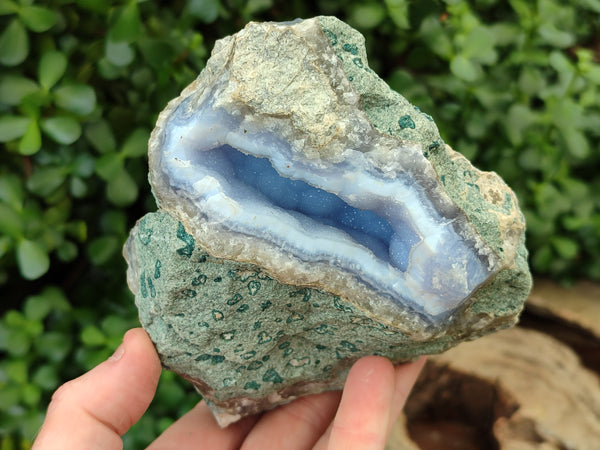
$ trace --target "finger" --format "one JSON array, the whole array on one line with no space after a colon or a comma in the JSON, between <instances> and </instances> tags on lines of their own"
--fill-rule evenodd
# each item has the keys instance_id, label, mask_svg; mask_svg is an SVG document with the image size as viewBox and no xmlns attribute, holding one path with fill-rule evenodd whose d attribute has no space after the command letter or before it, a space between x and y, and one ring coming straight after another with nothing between
<instances>
[{"instance_id":1,"label":"finger","mask_svg":"<svg viewBox=\"0 0 600 450\"><path fill-rule=\"evenodd\" d=\"M395 374L393 365L386 358L374 356L368 356L357 361L351 369L347 378L338 411L330 427L318 442L315 448L322 449L342 449L346 450L358 449L362 450L383 449L386 441L392 400L395 387Z\"/></svg>"},{"instance_id":2,"label":"finger","mask_svg":"<svg viewBox=\"0 0 600 450\"><path fill-rule=\"evenodd\" d=\"M82 376L63 385L56 391L48 408L46 419L33 446L33 450L62 449L122 449L121 436L140 418L153 398L161 371L161 365L153 345L146 332L139 328L127 331L121 345L110 358Z\"/></svg>"},{"instance_id":3,"label":"finger","mask_svg":"<svg viewBox=\"0 0 600 450\"><path fill-rule=\"evenodd\" d=\"M298 398L292 402L265 413L245 440L242 449L247 450L259 449L264 450L275 449L279 450L290 449L304 449L311 448L327 428L333 418L340 400L341 392L327 392Z\"/></svg>"},{"instance_id":4,"label":"finger","mask_svg":"<svg viewBox=\"0 0 600 450\"><path fill-rule=\"evenodd\" d=\"M395 387L390 414L389 425L387 432L387 437L389 437L393 427L406 403L412 389L416 381L426 362L426 357L423 356L413 363L403 364L395 367Z\"/></svg>"},{"instance_id":5,"label":"finger","mask_svg":"<svg viewBox=\"0 0 600 450\"><path fill-rule=\"evenodd\" d=\"M146 450L188 450L201 448L225 450L230 449L238 449L246 436L259 417L254 416L243 419L222 429L215 420L206 403L202 401L178 420L160 435Z\"/></svg>"}]
</instances>

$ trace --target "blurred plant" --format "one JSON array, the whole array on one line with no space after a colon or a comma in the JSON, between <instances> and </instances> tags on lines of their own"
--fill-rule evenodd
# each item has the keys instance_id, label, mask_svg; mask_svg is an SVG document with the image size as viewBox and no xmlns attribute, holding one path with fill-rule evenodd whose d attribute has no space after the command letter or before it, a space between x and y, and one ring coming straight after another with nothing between
<instances>
[{"instance_id":1,"label":"blurred plant","mask_svg":"<svg viewBox=\"0 0 600 450\"><path fill-rule=\"evenodd\" d=\"M563 2L556 0L392 0L287 2L271 0L176 0L170 3L129 0L0 0L0 140L4 147L0 157L0 285L4 291L0 320L0 449L28 448L42 417L51 393L57 386L103 360L117 346L125 330L137 324L135 305L126 285L121 248L134 221L155 206L147 185L146 142L160 110L199 74L214 40L241 29L248 20L289 20L321 14L335 14L365 34L371 66L397 90L434 117L445 140L485 170L497 170L516 191L528 221L528 241L533 269L540 275L548 275L566 281L583 276L600 280L600 176L598 172L600 127L600 0ZM125 436L125 448L141 448L197 400L188 385L171 373L164 373L151 411Z\"/></svg>"},{"instance_id":2,"label":"blurred plant","mask_svg":"<svg viewBox=\"0 0 600 450\"><path fill-rule=\"evenodd\" d=\"M138 215L155 207L146 183L146 144L159 110L202 70L206 54L202 34L194 30L194 23L214 21L217 16L207 17L205 8L197 3L173 5L173 10L150 3L93 1L43 2L0 0L0 142L5 143L0 162L0 283L6 291L0 319L0 448L28 448L39 425L50 395L59 384L96 365L115 349L125 331L138 323L131 295L126 288L121 248L129 230ZM184 383L165 374L167 386L162 386L148 417L126 438L132 447L140 447L163 429L166 420L153 419L160 415L174 417L197 401L197 395L182 396L192 390ZM178 394L176 405L159 394L165 391ZM189 9L195 14L182 14Z\"/></svg>"},{"instance_id":3,"label":"blurred plant","mask_svg":"<svg viewBox=\"0 0 600 450\"><path fill-rule=\"evenodd\" d=\"M600 280L600 198L595 194L600 186L600 178L595 169L600 161L600 41L598 41L600 1L573 2L512 0L508 2L484 0L472 2L449 1L434 15L431 10L420 20L413 47L404 52L408 67L396 70L391 76L392 85L402 91L415 92L413 101L427 107L436 119L444 139L484 169L497 171L517 193L528 222L528 241L533 269L537 274L555 276L564 281L583 276Z\"/></svg>"}]
</instances>

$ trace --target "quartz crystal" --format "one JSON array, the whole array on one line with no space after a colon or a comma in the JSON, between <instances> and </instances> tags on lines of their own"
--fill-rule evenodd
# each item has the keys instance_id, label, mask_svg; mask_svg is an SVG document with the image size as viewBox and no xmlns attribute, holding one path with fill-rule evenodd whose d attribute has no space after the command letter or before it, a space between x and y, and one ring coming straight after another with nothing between
<instances>
[{"instance_id":1,"label":"quartz crystal","mask_svg":"<svg viewBox=\"0 0 600 450\"><path fill-rule=\"evenodd\" d=\"M129 263L128 282L136 295L141 321L156 344L164 365L190 379L209 402L222 425L305 394L340 387L351 363L361 356L379 353L399 362L445 349L462 341L514 324L530 287L523 236L525 226L515 195L496 174L479 172L441 140L432 118L394 92L368 67L362 35L333 17L322 17L283 23L252 23L235 35L218 41L203 73L162 111L149 143L150 180L160 211L144 217L133 231L124 251Z\"/></svg>"}]
</instances>

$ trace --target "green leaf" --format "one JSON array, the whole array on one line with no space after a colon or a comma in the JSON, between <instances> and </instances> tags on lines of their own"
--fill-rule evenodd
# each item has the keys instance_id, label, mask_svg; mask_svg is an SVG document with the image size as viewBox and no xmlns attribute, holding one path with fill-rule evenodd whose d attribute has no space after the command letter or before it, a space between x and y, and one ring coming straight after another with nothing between
<instances>
[{"instance_id":1,"label":"green leaf","mask_svg":"<svg viewBox=\"0 0 600 450\"><path fill-rule=\"evenodd\" d=\"M170 379L171 382L163 383L165 382L159 384L156 395L161 401L161 404L175 406L180 404L184 401L187 394L182 388L181 386L174 382L174 380ZM169 379L168 373L165 377L161 376L161 379Z\"/></svg>"},{"instance_id":2,"label":"green leaf","mask_svg":"<svg viewBox=\"0 0 600 450\"><path fill-rule=\"evenodd\" d=\"M58 363L63 361L71 349L73 339L70 333L50 332L46 332L37 339L35 340L34 345L37 350L37 354L42 355L49 360L55 363Z\"/></svg>"},{"instance_id":3,"label":"green leaf","mask_svg":"<svg viewBox=\"0 0 600 450\"><path fill-rule=\"evenodd\" d=\"M176 56L176 51L171 42L167 40L146 39L139 42L139 47L144 58L151 67L158 69L162 67L170 67Z\"/></svg>"},{"instance_id":4,"label":"green leaf","mask_svg":"<svg viewBox=\"0 0 600 450\"><path fill-rule=\"evenodd\" d=\"M38 124L36 120L31 120L24 135L23 136L19 144L19 153L23 155L32 155L38 152L41 147L41 136Z\"/></svg>"},{"instance_id":5,"label":"green leaf","mask_svg":"<svg viewBox=\"0 0 600 450\"><path fill-rule=\"evenodd\" d=\"M17 13L19 9L19 6L14 2L10 0L0 0L0 15L5 15Z\"/></svg>"},{"instance_id":6,"label":"green leaf","mask_svg":"<svg viewBox=\"0 0 600 450\"><path fill-rule=\"evenodd\" d=\"M565 178L560 180L560 185L566 194L573 199L581 200L585 199L589 199L594 198L589 185L582 181L577 179L571 178Z\"/></svg>"},{"instance_id":7,"label":"green leaf","mask_svg":"<svg viewBox=\"0 0 600 450\"><path fill-rule=\"evenodd\" d=\"M60 382L57 372L58 368L54 366L49 364L45 364L37 369L34 373L31 381L44 390L49 391L54 391L58 386Z\"/></svg>"},{"instance_id":8,"label":"green leaf","mask_svg":"<svg viewBox=\"0 0 600 450\"><path fill-rule=\"evenodd\" d=\"M537 207L540 212L540 217L553 225L559 216L572 208L571 200L551 182L541 182L537 187L534 194L534 197Z\"/></svg>"},{"instance_id":9,"label":"green leaf","mask_svg":"<svg viewBox=\"0 0 600 450\"><path fill-rule=\"evenodd\" d=\"M522 68L518 83L521 90L524 93L532 96L539 95L546 86L546 81L539 69L531 66L526 66Z\"/></svg>"},{"instance_id":10,"label":"green leaf","mask_svg":"<svg viewBox=\"0 0 600 450\"><path fill-rule=\"evenodd\" d=\"M21 312L17 310L10 310L5 314L4 319L5 323L10 327L18 328L23 329L27 326L27 320Z\"/></svg>"},{"instance_id":11,"label":"green leaf","mask_svg":"<svg viewBox=\"0 0 600 450\"><path fill-rule=\"evenodd\" d=\"M87 85L75 84L58 87L54 92L56 105L63 109L78 115L86 115L91 113L94 109L96 105L96 96L93 88Z\"/></svg>"},{"instance_id":12,"label":"green leaf","mask_svg":"<svg viewBox=\"0 0 600 450\"><path fill-rule=\"evenodd\" d=\"M0 257L1 259L4 255L8 254L8 252L12 250L13 243L13 239L12 239L8 236L4 235L0 235Z\"/></svg>"},{"instance_id":13,"label":"green leaf","mask_svg":"<svg viewBox=\"0 0 600 450\"><path fill-rule=\"evenodd\" d=\"M112 152L106 154L102 156L96 160L95 170L98 175L105 180L109 180L118 176L123 169L123 159L120 154Z\"/></svg>"},{"instance_id":14,"label":"green leaf","mask_svg":"<svg viewBox=\"0 0 600 450\"><path fill-rule=\"evenodd\" d=\"M68 262L72 261L76 258L79 253L79 249L75 243L69 241L65 241L57 247L56 251L56 255L60 260L64 262ZM78 197L73 196L77 199Z\"/></svg>"},{"instance_id":15,"label":"green leaf","mask_svg":"<svg viewBox=\"0 0 600 450\"><path fill-rule=\"evenodd\" d=\"M138 194L138 187L137 185L131 176L126 170L122 170L116 177L109 180L107 187L107 197L115 205L122 207L131 205L137 198Z\"/></svg>"},{"instance_id":16,"label":"green leaf","mask_svg":"<svg viewBox=\"0 0 600 450\"><path fill-rule=\"evenodd\" d=\"M80 335L80 339L84 345L90 347L103 345L106 341L106 337L102 331L97 327L93 325L87 325L82 331Z\"/></svg>"},{"instance_id":17,"label":"green leaf","mask_svg":"<svg viewBox=\"0 0 600 450\"><path fill-rule=\"evenodd\" d=\"M543 40L544 41L554 47L565 48L573 45L575 41L575 37L574 34L557 29L553 23L543 23L538 29L538 33Z\"/></svg>"},{"instance_id":18,"label":"green leaf","mask_svg":"<svg viewBox=\"0 0 600 450\"><path fill-rule=\"evenodd\" d=\"M145 91L149 86L153 85L155 78L156 73L149 67L143 66L135 70L131 75L131 80L132 84L137 90L141 91ZM142 44L145 40L140 42L141 46Z\"/></svg>"},{"instance_id":19,"label":"green leaf","mask_svg":"<svg viewBox=\"0 0 600 450\"><path fill-rule=\"evenodd\" d=\"M3 342L0 346L5 351L12 356L18 357L22 357L26 355L30 350L32 341L31 337L24 329L14 328L10 329L5 338L5 342Z\"/></svg>"},{"instance_id":20,"label":"green leaf","mask_svg":"<svg viewBox=\"0 0 600 450\"><path fill-rule=\"evenodd\" d=\"M515 44L524 40L525 34L522 27L520 27L518 23L510 22L499 22L494 24L489 24L488 29L493 35L496 45L503 46Z\"/></svg>"},{"instance_id":21,"label":"green leaf","mask_svg":"<svg viewBox=\"0 0 600 450\"><path fill-rule=\"evenodd\" d=\"M101 327L104 332L109 336L120 336L124 334L131 326L130 320L128 320L122 317L117 315L111 314L102 320Z\"/></svg>"},{"instance_id":22,"label":"green leaf","mask_svg":"<svg viewBox=\"0 0 600 450\"><path fill-rule=\"evenodd\" d=\"M383 6L378 3L372 2L367 3L361 3L355 4L351 10L350 17L349 19L356 27L364 29L372 29L379 25L385 18L386 12Z\"/></svg>"},{"instance_id":23,"label":"green leaf","mask_svg":"<svg viewBox=\"0 0 600 450\"><path fill-rule=\"evenodd\" d=\"M536 251L532 256L532 265L534 269L542 273L546 272L550 266L552 262L555 257L550 246L546 245Z\"/></svg>"},{"instance_id":24,"label":"green leaf","mask_svg":"<svg viewBox=\"0 0 600 450\"><path fill-rule=\"evenodd\" d=\"M264 11L272 7L274 0L248 0L245 4L245 8L244 13L248 15L248 16L252 16L256 14Z\"/></svg>"},{"instance_id":25,"label":"green leaf","mask_svg":"<svg viewBox=\"0 0 600 450\"><path fill-rule=\"evenodd\" d=\"M131 45L126 42L118 42L116 43L109 40L106 41L105 52L106 58L109 62L115 66L123 67L129 65L133 61L135 57L135 53Z\"/></svg>"},{"instance_id":26,"label":"green leaf","mask_svg":"<svg viewBox=\"0 0 600 450\"><path fill-rule=\"evenodd\" d=\"M189 0L188 5L188 10L191 15L199 19L205 23L212 23L218 18L220 5L220 0Z\"/></svg>"},{"instance_id":27,"label":"green leaf","mask_svg":"<svg viewBox=\"0 0 600 450\"><path fill-rule=\"evenodd\" d=\"M64 262L70 262L74 260L77 256L79 252L77 245L70 241L65 241L56 248L56 253L59 259ZM80 198L79 196L73 195L76 198Z\"/></svg>"},{"instance_id":28,"label":"green leaf","mask_svg":"<svg viewBox=\"0 0 600 450\"><path fill-rule=\"evenodd\" d=\"M88 125L84 128L84 136L97 151L101 153L106 153L116 151L116 142L112 131L109 124L106 120L102 119Z\"/></svg>"},{"instance_id":29,"label":"green leaf","mask_svg":"<svg viewBox=\"0 0 600 450\"><path fill-rule=\"evenodd\" d=\"M523 141L523 132L536 121L537 116L529 107L521 104L514 104L509 109L504 123L507 135L513 145L520 145Z\"/></svg>"},{"instance_id":30,"label":"green leaf","mask_svg":"<svg viewBox=\"0 0 600 450\"><path fill-rule=\"evenodd\" d=\"M110 8L110 3L106 0L77 0L77 4L83 8L84 8L97 13L106 13Z\"/></svg>"},{"instance_id":31,"label":"green leaf","mask_svg":"<svg viewBox=\"0 0 600 450\"><path fill-rule=\"evenodd\" d=\"M36 242L24 239L17 244L17 261L21 275L25 278L29 280L37 279L43 275L48 271L50 265L50 261L46 250Z\"/></svg>"},{"instance_id":32,"label":"green leaf","mask_svg":"<svg viewBox=\"0 0 600 450\"><path fill-rule=\"evenodd\" d=\"M573 65L569 60L562 52L556 50L551 52L548 60L551 66L559 73L566 75L570 75L574 73L575 69Z\"/></svg>"},{"instance_id":33,"label":"green leaf","mask_svg":"<svg viewBox=\"0 0 600 450\"><path fill-rule=\"evenodd\" d=\"M586 136L582 131L570 127L568 128L562 128L561 132L565 141L567 148L570 154L575 157L582 160L586 158L590 155L590 148L588 140Z\"/></svg>"},{"instance_id":34,"label":"green leaf","mask_svg":"<svg viewBox=\"0 0 600 450\"><path fill-rule=\"evenodd\" d=\"M409 12L409 2L406 0L385 0L385 4L387 7L390 16L392 20L398 28L403 29L410 29Z\"/></svg>"},{"instance_id":35,"label":"green leaf","mask_svg":"<svg viewBox=\"0 0 600 450\"><path fill-rule=\"evenodd\" d=\"M487 28L482 26L477 26L470 31L466 39L462 50L462 54L465 58L485 64L490 65L495 63L498 55L495 49L495 38L491 31Z\"/></svg>"},{"instance_id":36,"label":"green leaf","mask_svg":"<svg viewBox=\"0 0 600 450\"><path fill-rule=\"evenodd\" d=\"M0 201L1 201L7 204L16 211L21 211L24 199L24 193L21 181L19 177L13 174L0 174Z\"/></svg>"},{"instance_id":37,"label":"green leaf","mask_svg":"<svg viewBox=\"0 0 600 450\"><path fill-rule=\"evenodd\" d=\"M125 70L121 67L114 64L107 58L109 57L104 56L98 61L97 65L98 69L98 73L103 79L108 80L114 80L124 75ZM133 53L131 59L133 61ZM105 53L107 50L105 47Z\"/></svg>"},{"instance_id":38,"label":"green leaf","mask_svg":"<svg viewBox=\"0 0 600 450\"><path fill-rule=\"evenodd\" d=\"M0 411L7 411L15 408L22 409L21 403L20 392L9 384L5 389L0 390ZM13 450L18 447L16 445L10 446L14 441L9 434L9 436L3 437L3 444L6 439L9 443L7 446L7 450ZM4 371L0 368L0 373Z\"/></svg>"},{"instance_id":39,"label":"green leaf","mask_svg":"<svg viewBox=\"0 0 600 450\"><path fill-rule=\"evenodd\" d=\"M90 154L86 152L87 153L80 153L74 160L72 166L71 164L73 174L77 175L81 177L88 177L94 173L95 165L95 160Z\"/></svg>"},{"instance_id":40,"label":"green leaf","mask_svg":"<svg viewBox=\"0 0 600 450\"><path fill-rule=\"evenodd\" d=\"M554 236L551 240L552 245L556 251L562 258L567 259L573 259L577 254L579 250L578 244L573 240L569 238L561 236Z\"/></svg>"},{"instance_id":41,"label":"green leaf","mask_svg":"<svg viewBox=\"0 0 600 450\"><path fill-rule=\"evenodd\" d=\"M150 136L150 132L146 129L142 128L136 128L132 133L126 140L121 151L122 156L130 158L139 157L147 154L148 150L148 141Z\"/></svg>"},{"instance_id":42,"label":"green leaf","mask_svg":"<svg viewBox=\"0 0 600 450\"><path fill-rule=\"evenodd\" d=\"M584 72L584 76L592 83L596 85L600 85L600 65L594 65Z\"/></svg>"},{"instance_id":43,"label":"green leaf","mask_svg":"<svg viewBox=\"0 0 600 450\"><path fill-rule=\"evenodd\" d=\"M483 74L481 67L477 64L461 55L458 55L451 60L450 68L453 74L464 81L471 82L475 81L480 78Z\"/></svg>"},{"instance_id":44,"label":"green leaf","mask_svg":"<svg viewBox=\"0 0 600 450\"><path fill-rule=\"evenodd\" d=\"M82 242L87 240L87 224L83 221L76 221L68 224L66 228L67 233L74 238Z\"/></svg>"},{"instance_id":45,"label":"green leaf","mask_svg":"<svg viewBox=\"0 0 600 450\"><path fill-rule=\"evenodd\" d=\"M128 225L128 220L126 214L121 210L110 210L103 214L101 218L102 229L107 233L118 235L125 235L127 232Z\"/></svg>"},{"instance_id":46,"label":"green leaf","mask_svg":"<svg viewBox=\"0 0 600 450\"><path fill-rule=\"evenodd\" d=\"M118 12L116 20L109 30L109 40L115 42L133 42L139 37L141 30L141 23L137 3L135 0L129 0L127 4Z\"/></svg>"},{"instance_id":47,"label":"green leaf","mask_svg":"<svg viewBox=\"0 0 600 450\"><path fill-rule=\"evenodd\" d=\"M24 313L26 317L30 320L42 320L49 314L52 309L52 304L46 300L46 298L42 295L35 295L27 298L24 305Z\"/></svg>"},{"instance_id":48,"label":"green leaf","mask_svg":"<svg viewBox=\"0 0 600 450\"><path fill-rule=\"evenodd\" d=\"M38 79L41 86L47 90L52 88L64 74L67 66L67 58L62 52L56 51L47 51L41 56L38 68Z\"/></svg>"},{"instance_id":49,"label":"green leaf","mask_svg":"<svg viewBox=\"0 0 600 450\"><path fill-rule=\"evenodd\" d=\"M21 218L17 212L8 206L4 204L0 203L0 232L4 235L9 236L16 240L20 239L23 234L23 222Z\"/></svg>"},{"instance_id":50,"label":"green leaf","mask_svg":"<svg viewBox=\"0 0 600 450\"><path fill-rule=\"evenodd\" d=\"M10 115L0 116L0 142L7 142L19 138L24 135L28 127L31 120L26 117Z\"/></svg>"},{"instance_id":51,"label":"green leaf","mask_svg":"<svg viewBox=\"0 0 600 450\"><path fill-rule=\"evenodd\" d=\"M91 262L96 265L102 265L111 259L118 251L120 247L120 242L115 236L104 236L91 241L88 247L88 254Z\"/></svg>"},{"instance_id":52,"label":"green leaf","mask_svg":"<svg viewBox=\"0 0 600 450\"><path fill-rule=\"evenodd\" d=\"M83 366L84 370L91 370L91 369L107 359L110 355L110 351L105 346L99 347L82 347L77 350L75 358L79 365Z\"/></svg>"},{"instance_id":53,"label":"green leaf","mask_svg":"<svg viewBox=\"0 0 600 450\"><path fill-rule=\"evenodd\" d=\"M41 124L43 131L51 137L56 142L67 145L74 143L81 136L81 126L76 120L70 117L62 116L57 116L41 120Z\"/></svg>"},{"instance_id":54,"label":"green leaf","mask_svg":"<svg viewBox=\"0 0 600 450\"><path fill-rule=\"evenodd\" d=\"M6 75L0 79L0 103L13 106L19 104L25 96L37 91L39 88L37 84L31 80L25 77L10 75Z\"/></svg>"},{"instance_id":55,"label":"green leaf","mask_svg":"<svg viewBox=\"0 0 600 450\"><path fill-rule=\"evenodd\" d=\"M571 216L567 216L562 219L562 223L565 228L570 231L576 231L583 227L587 224L587 222L586 218Z\"/></svg>"},{"instance_id":56,"label":"green leaf","mask_svg":"<svg viewBox=\"0 0 600 450\"><path fill-rule=\"evenodd\" d=\"M579 5L595 12L600 13L600 0L579 0Z\"/></svg>"},{"instance_id":57,"label":"green leaf","mask_svg":"<svg viewBox=\"0 0 600 450\"><path fill-rule=\"evenodd\" d=\"M419 30L420 35L432 52L446 60L450 60L454 52L452 43L447 33L443 28L438 17L430 16L423 21Z\"/></svg>"},{"instance_id":58,"label":"green leaf","mask_svg":"<svg viewBox=\"0 0 600 450\"><path fill-rule=\"evenodd\" d=\"M27 297L25 301L23 312L26 318L33 321L40 321L44 319L53 311L60 311L65 312L69 310L70 306L63 292L58 287L51 286L44 289L40 294Z\"/></svg>"},{"instance_id":59,"label":"green leaf","mask_svg":"<svg viewBox=\"0 0 600 450\"><path fill-rule=\"evenodd\" d=\"M532 19L534 14L533 9L535 3L528 0L508 0L514 10L520 17L522 22L525 22L527 25Z\"/></svg>"},{"instance_id":60,"label":"green leaf","mask_svg":"<svg viewBox=\"0 0 600 450\"><path fill-rule=\"evenodd\" d=\"M29 29L35 32L44 32L51 28L56 22L56 13L49 9L43 7L32 5L26 5L21 8L19 13L22 20Z\"/></svg>"},{"instance_id":61,"label":"green leaf","mask_svg":"<svg viewBox=\"0 0 600 450\"><path fill-rule=\"evenodd\" d=\"M562 97L550 103L548 109L553 122L558 128L562 129L577 128L581 126L584 115L584 111L582 107L570 97Z\"/></svg>"},{"instance_id":62,"label":"green leaf","mask_svg":"<svg viewBox=\"0 0 600 450\"><path fill-rule=\"evenodd\" d=\"M69 170L63 166L54 167L52 166L45 166L37 169L28 179L26 183L27 188L32 192L42 197L46 197L52 194L64 181Z\"/></svg>"},{"instance_id":63,"label":"green leaf","mask_svg":"<svg viewBox=\"0 0 600 450\"><path fill-rule=\"evenodd\" d=\"M27 33L24 27L20 21L16 19L13 19L0 36L0 64L7 66L16 66L25 60L29 52L29 42Z\"/></svg>"},{"instance_id":64,"label":"green leaf","mask_svg":"<svg viewBox=\"0 0 600 450\"><path fill-rule=\"evenodd\" d=\"M27 362L22 359L17 359L13 360L9 360L6 365L6 372L9 379L14 381L18 384L23 384L27 382L27 372L28 374L27 366Z\"/></svg>"}]
</instances>

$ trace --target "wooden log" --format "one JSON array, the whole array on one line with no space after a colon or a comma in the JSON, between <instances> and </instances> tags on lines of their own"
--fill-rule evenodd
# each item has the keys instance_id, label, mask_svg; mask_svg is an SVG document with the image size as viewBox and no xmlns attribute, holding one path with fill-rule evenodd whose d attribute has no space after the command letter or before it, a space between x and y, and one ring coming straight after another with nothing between
<instances>
[{"instance_id":1,"label":"wooden log","mask_svg":"<svg viewBox=\"0 0 600 450\"><path fill-rule=\"evenodd\" d=\"M557 449L597 450L600 446L600 383L598 375L583 367L578 357L570 348L553 338L533 330L513 328L459 346L441 355L431 357L410 398L405 409L409 434L419 448L428 450L447 449L485 449L498 448L502 450ZM388 449L402 449L401 443L397 444L390 440Z\"/></svg>"},{"instance_id":2,"label":"wooden log","mask_svg":"<svg viewBox=\"0 0 600 450\"><path fill-rule=\"evenodd\" d=\"M577 282L573 287L565 288L549 280L536 280L534 288L526 304L526 311L521 320L521 325L549 334L570 346L580 357L584 365L600 374L600 284L587 281Z\"/></svg>"}]
</instances>

